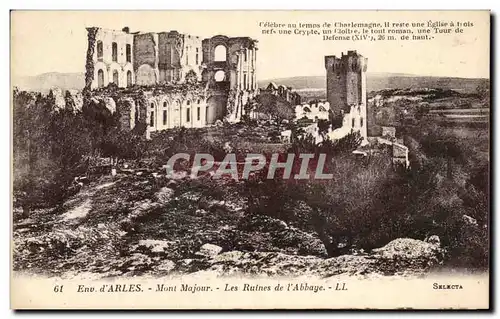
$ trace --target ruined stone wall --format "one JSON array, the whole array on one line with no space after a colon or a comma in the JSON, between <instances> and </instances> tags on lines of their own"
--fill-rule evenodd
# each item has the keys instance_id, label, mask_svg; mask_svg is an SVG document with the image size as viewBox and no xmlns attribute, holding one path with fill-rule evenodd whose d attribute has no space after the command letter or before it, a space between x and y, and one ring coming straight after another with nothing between
<instances>
[{"instance_id":1,"label":"ruined stone wall","mask_svg":"<svg viewBox=\"0 0 500 319\"><path fill-rule=\"evenodd\" d=\"M55 100L55 109L60 110L65 108L65 102L63 90L57 87L53 87L51 90Z\"/></svg>"},{"instance_id":2,"label":"ruined stone wall","mask_svg":"<svg viewBox=\"0 0 500 319\"><path fill-rule=\"evenodd\" d=\"M219 120L239 121L246 111L245 107L258 92L256 73L257 41L247 37L230 38L225 36L216 36L202 41L199 37L179 33L175 31L156 33L138 33L130 34L127 27L120 31L106 30L99 28L89 28L89 44L87 69L89 88L107 87L109 83L114 82L121 88L135 85L148 87L175 82L180 83L184 82L189 71L194 71L198 81L203 81L207 90L202 98L190 97L188 92L177 98L178 92L174 90L170 93L153 93L150 97L146 92L143 97L134 96L136 122L149 125L152 130L161 130L179 126L199 127L214 123ZM215 58L216 48L220 45L225 49L221 60ZM220 70L224 75L216 81L215 76ZM127 54L127 44L132 48ZM109 88L99 90L100 94ZM161 94L167 95L160 99Z\"/></svg>"},{"instance_id":3,"label":"ruined stone wall","mask_svg":"<svg viewBox=\"0 0 500 319\"><path fill-rule=\"evenodd\" d=\"M293 105L298 105L302 103L302 99L300 95L296 92L294 92L292 87L288 87L281 85L279 87L273 82L271 82L265 89L261 89L260 92L266 92L273 95L279 96L289 102Z\"/></svg>"},{"instance_id":4,"label":"ruined stone wall","mask_svg":"<svg viewBox=\"0 0 500 319\"><path fill-rule=\"evenodd\" d=\"M174 32L166 32L159 34L160 64L160 81L164 83L165 82L175 82L179 81L180 77L180 71L181 67L180 63L182 54L183 46L181 35L177 32L173 31Z\"/></svg>"},{"instance_id":5,"label":"ruined stone wall","mask_svg":"<svg viewBox=\"0 0 500 319\"><path fill-rule=\"evenodd\" d=\"M136 105L134 99L130 97L120 97L116 103L117 111L119 115L119 119L121 128L131 130L135 127L136 123L135 118L136 109Z\"/></svg>"},{"instance_id":6,"label":"ruined stone wall","mask_svg":"<svg viewBox=\"0 0 500 319\"><path fill-rule=\"evenodd\" d=\"M167 32L158 33L158 39L159 61L159 82L162 83L170 82L172 80L170 75L167 79L167 70L172 70L171 59L172 53L169 45L168 34Z\"/></svg>"},{"instance_id":7,"label":"ruined stone wall","mask_svg":"<svg viewBox=\"0 0 500 319\"><path fill-rule=\"evenodd\" d=\"M257 94L256 69L256 61L257 41L247 37L231 38L219 35L202 41L203 51L202 79L207 83L209 88L217 93L215 98L211 100L210 107L216 107L216 111L210 111L210 115L216 114L218 118L221 111L225 109L225 119L231 122L239 121L245 113L245 105ZM226 105L221 104L225 101ZM227 96L226 100L223 96Z\"/></svg>"},{"instance_id":8,"label":"ruined stone wall","mask_svg":"<svg viewBox=\"0 0 500 319\"><path fill-rule=\"evenodd\" d=\"M153 91L146 91L135 109L139 112L138 121L146 124L148 132L155 132L178 127L195 128L203 127L207 125L207 103L204 95L197 92L180 92L160 93Z\"/></svg>"},{"instance_id":9,"label":"ruined stone wall","mask_svg":"<svg viewBox=\"0 0 500 319\"><path fill-rule=\"evenodd\" d=\"M184 54L181 59L182 71L180 81L184 81L185 75L191 70L195 72L199 81L201 78L202 50L202 46L200 38L196 36L184 35L184 48L183 52Z\"/></svg>"},{"instance_id":10,"label":"ruined stone wall","mask_svg":"<svg viewBox=\"0 0 500 319\"><path fill-rule=\"evenodd\" d=\"M132 52L134 39L132 35L122 31L111 30L99 28L88 28L88 45L86 71L87 82L85 87L92 89L108 85L110 83L114 83L120 87L126 87L134 83L133 64L133 53L129 55L130 61L127 61L127 44ZM117 48L115 53L113 47ZM129 76L131 81L126 77Z\"/></svg>"},{"instance_id":11,"label":"ruined stone wall","mask_svg":"<svg viewBox=\"0 0 500 319\"><path fill-rule=\"evenodd\" d=\"M187 73L191 70L195 72L199 80L201 80L202 46L202 42L200 38L196 36L181 34L176 31L172 31L168 32L159 33L159 49L160 53L159 58L159 62L160 82L183 82Z\"/></svg>"},{"instance_id":12,"label":"ruined stone wall","mask_svg":"<svg viewBox=\"0 0 500 319\"><path fill-rule=\"evenodd\" d=\"M145 33L143 34L138 34L134 35L134 46L133 50L134 60L134 69L136 77L136 84L141 85L152 85L159 82L159 66L158 68L159 60L158 34L152 33Z\"/></svg>"},{"instance_id":13,"label":"ruined stone wall","mask_svg":"<svg viewBox=\"0 0 500 319\"><path fill-rule=\"evenodd\" d=\"M68 90L71 96L72 102L73 100L74 109L75 113L77 111L81 111L83 106L83 96L81 92L77 90Z\"/></svg>"}]
</instances>

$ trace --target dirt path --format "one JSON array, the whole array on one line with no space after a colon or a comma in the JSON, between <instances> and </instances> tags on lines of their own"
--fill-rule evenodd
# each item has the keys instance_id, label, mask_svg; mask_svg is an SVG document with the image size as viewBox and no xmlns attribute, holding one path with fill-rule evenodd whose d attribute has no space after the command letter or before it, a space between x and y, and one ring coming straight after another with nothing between
<instances>
[{"instance_id":1,"label":"dirt path","mask_svg":"<svg viewBox=\"0 0 500 319\"><path fill-rule=\"evenodd\" d=\"M92 202L91 197L98 191L114 185L116 181L109 182L103 183L93 187L89 187L85 190L81 192L72 199L66 202L64 206L72 206L75 204L77 205L75 206L62 215L62 221L69 221L85 218L92 208Z\"/></svg>"}]
</instances>

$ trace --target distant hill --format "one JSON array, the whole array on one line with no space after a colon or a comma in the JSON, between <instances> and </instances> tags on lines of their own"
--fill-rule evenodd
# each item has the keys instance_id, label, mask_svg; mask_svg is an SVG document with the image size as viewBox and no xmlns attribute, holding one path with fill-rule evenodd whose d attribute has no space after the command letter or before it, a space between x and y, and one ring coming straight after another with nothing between
<instances>
[{"instance_id":1,"label":"distant hill","mask_svg":"<svg viewBox=\"0 0 500 319\"><path fill-rule=\"evenodd\" d=\"M71 89L82 90L85 84L85 78L83 73L64 73L52 72L50 73L45 73L35 76L28 76L16 78L12 78L12 86L17 86L19 89L47 93L51 88L58 87L63 90L67 90Z\"/></svg>"},{"instance_id":2,"label":"distant hill","mask_svg":"<svg viewBox=\"0 0 500 319\"><path fill-rule=\"evenodd\" d=\"M468 78L436 77L391 73L367 73L367 92L376 91L389 88L399 89L410 88L433 88L452 89L464 93L474 92L479 84L488 80L486 79ZM281 78L259 81L258 84L261 88L266 87L271 81L279 85L289 86L297 90L314 89L326 89L326 81L325 76L298 76L300 77Z\"/></svg>"},{"instance_id":3,"label":"distant hill","mask_svg":"<svg viewBox=\"0 0 500 319\"><path fill-rule=\"evenodd\" d=\"M423 76L395 73L367 73L367 88L368 92L389 88L399 89L410 88L439 88L456 90L463 93L474 92L476 88L481 82L488 81L487 79L465 78L435 77ZM52 72L42 74L35 76L23 77L12 79L12 85L24 90L47 92L49 90L54 87L58 87L64 90L73 89L81 90L84 86L85 79L83 73L64 73ZM325 90L326 86L326 81L324 76L296 76L298 77L281 78L258 81L259 88L266 87L272 81L279 85L290 86L297 90Z\"/></svg>"}]
</instances>

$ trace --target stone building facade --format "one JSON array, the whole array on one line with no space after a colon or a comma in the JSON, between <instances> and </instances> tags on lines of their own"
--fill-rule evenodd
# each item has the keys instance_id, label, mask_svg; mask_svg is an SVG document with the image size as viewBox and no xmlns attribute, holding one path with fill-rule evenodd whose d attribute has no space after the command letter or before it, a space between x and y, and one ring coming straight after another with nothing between
<instances>
[{"instance_id":1,"label":"stone building facade","mask_svg":"<svg viewBox=\"0 0 500 319\"><path fill-rule=\"evenodd\" d=\"M86 70L86 87L93 89L106 86L110 83L114 83L119 87L124 87L131 86L135 81L135 74L133 66L134 61L132 52L134 43L134 36L124 31L120 31L98 28L87 28L89 45L87 53Z\"/></svg>"},{"instance_id":2,"label":"stone building facade","mask_svg":"<svg viewBox=\"0 0 500 319\"><path fill-rule=\"evenodd\" d=\"M148 32L130 32L127 27L119 31L93 27L88 29L88 46L86 62L86 75L85 92L89 92L91 96L102 94L110 84L114 83L119 89L142 87L148 102L129 107L135 111L124 111L132 119L123 121L129 123L141 121L148 124L148 131L156 131L180 126L189 127L199 127L215 124L216 120L239 121L248 110L246 107L258 91L256 77L257 41L247 37L239 37L233 38L221 35L202 40L198 37L173 31L156 33ZM130 96L137 96L134 90L120 91L131 104ZM190 92L189 85L194 88Z\"/></svg>"},{"instance_id":3,"label":"stone building facade","mask_svg":"<svg viewBox=\"0 0 500 319\"><path fill-rule=\"evenodd\" d=\"M327 99L330 105L330 119L332 123L332 130L328 136L333 139L338 139L354 131L359 131L363 139L363 143L367 144L367 125L366 121L367 115L366 72L367 68L367 59L355 51L348 51L345 56L343 52L341 57L331 56L325 56L325 62L327 85Z\"/></svg>"},{"instance_id":4,"label":"stone building facade","mask_svg":"<svg viewBox=\"0 0 500 319\"><path fill-rule=\"evenodd\" d=\"M190 128L197 128L206 126L206 112L207 108L205 91L200 87L191 87L189 91L183 90L186 87L182 85L173 85L165 87L144 87L124 88L116 90L107 90L106 88L102 90L94 91L92 97L94 103L102 102L111 113L118 112L121 129L133 130L136 126L141 125L145 128L146 136L150 136L152 133L168 129L181 127Z\"/></svg>"},{"instance_id":5,"label":"stone building facade","mask_svg":"<svg viewBox=\"0 0 500 319\"><path fill-rule=\"evenodd\" d=\"M115 83L119 87L129 87L135 84L140 85L150 85L173 82L182 83L189 71L193 71L197 76L197 80L201 80L202 45L199 37L183 34L175 31L156 33L130 33L127 27L120 31L93 27L87 28L88 36L87 69L88 80L85 85L91 89L104 87L111 83Z\"/></svg>"},{"instance_id":6,"label":"stone building facade","mask_svg":"<svg viewBox=\"0 0 500 319\"><path fill-rule=\"evenodd\" d=\"M147 106L147 111L143 120L147 125L150 132L160 131L177 127L195 128L204 127L206 124L206 114L207 106L205 96L199 96L193 93L186 94L176 93L155 94L152 92L146 92Z\"/></svg>"},{"instance_id":7,"label":"stone building facade","mask_svg":"<svg viewBox=\"0 0 500 319\"><path fill-rule=\"evenodd\" d=\"M183 83L189 71L193 71L199 81L201 76L201 40L199 37L182 34L176 31L153 33L141 33L134 35L134 70L136 73L136 85L152 85L160 83Z\"/></svg>"},{"instance_id":8,"label":"stone building facade","mask_svg":"<svg viewBox=\"0 0 500 319\"><path fill-rule=\"evenodd\" d=\"M203 53L202 74L202 80L211 92L211 97L207 100L208 124L212 124L223 114L227 114L227 120L231 122L239 121L246 111L245 106L250 100L258 94L256 75L257 41L247 37L236 37L232 38L221 35L202 40Z\"/></svg>"}]
</instances>

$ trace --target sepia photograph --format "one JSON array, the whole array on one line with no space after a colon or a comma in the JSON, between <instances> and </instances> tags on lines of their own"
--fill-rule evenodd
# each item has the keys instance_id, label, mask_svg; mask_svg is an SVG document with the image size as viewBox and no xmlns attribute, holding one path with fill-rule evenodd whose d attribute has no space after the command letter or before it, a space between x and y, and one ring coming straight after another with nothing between
<instances>
[{"instance_id":1,"label":"sepia photograph","mask_svg":"<svg viewBox=\"0 0 500 319\"><path fill-rule=\"evenodd\" d=\"M95 308L152 309L486 309L490 308L490 11L35 11L12 10L11 15L11 307L15 309Z\"/></svg>"}]
</instances>

